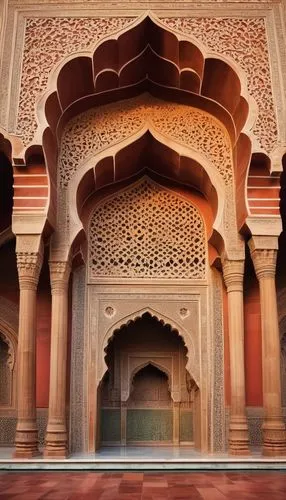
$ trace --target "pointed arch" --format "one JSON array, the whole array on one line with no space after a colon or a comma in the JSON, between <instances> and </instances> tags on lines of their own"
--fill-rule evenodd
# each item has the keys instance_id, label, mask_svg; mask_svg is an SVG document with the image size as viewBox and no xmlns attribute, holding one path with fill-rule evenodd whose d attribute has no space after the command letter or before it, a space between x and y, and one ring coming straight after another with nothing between
<instances>
[{"instance_id":1,"label":"pointed arch","mask_svg":"<svg viewBox=\"0 0 286 500\"><path fill-rule=\"evenodd\" d=\"M146 308L139 309L115 322L112 326L109 327L102 338L100 351L102 354L102 366L101 371L98 375L98 381L101 381L107 369L107 365L105 359L105 355L107 347L110 342L116 334L119 331L124 327L134 323L146 314L150 315L153 318L164 326L168 326L172 332L179 336L182 340L184 345L187 350L186 357L187 355L187 362L186 369L194 380L199 388L200 386L199 359L195 347L195 343L193 339L193 335L191 331L187 331L182 325L179 325L175 319L170 318L150 307L144 307Z\"/></svg>"}]
</instances>

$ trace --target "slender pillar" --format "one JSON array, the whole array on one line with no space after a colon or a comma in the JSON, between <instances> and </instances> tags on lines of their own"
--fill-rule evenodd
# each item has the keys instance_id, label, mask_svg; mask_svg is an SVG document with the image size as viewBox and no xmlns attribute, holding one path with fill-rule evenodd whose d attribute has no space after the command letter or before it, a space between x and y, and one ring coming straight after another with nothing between
<instances>
[{"instance_id":1,"label":"slender pillar","mask_svg":"<svg viewBox=\"0 0 286 500\"><path fill-rule=\"evenodd\" d=\"M173 445L178 446L180 443L180 402L178 401L174 401L173 404Z\"/></svg>"},{"instance_id":2,"label":"slender pillar","mask_svg":"<svg viewBox=\"0 0 286 500\"><path fill-rule=\"evenodd\" d=\"M64 458L67 456L68 442L67 438L66 415L66 381L67 359L67 339L68 317L68 287L70 271L70 266L68 262L50 262L50 273L52 296L52 314L51 337L50 389L49 400L49 413L45 444L45 449L44 453L45 457Z\"/></svg>"},{"instance_id":3,"label":"slender pillar","mask_svg":"<svg viewBox=\"0 0 286 500\"><path fill-rule=\"evenodd\" d=\"M126 446L127 442L127 402L125 401L121 401L121 444L122 446Z\"/></svg>"},{"instance_id":4,"label":"slender pillar","mask_svg":"<svg viewBox=\"0 0 286 500\"><path fill-rule=\"evenodd\" d=\"M269 249L258 248L253 238L249 244L256 274L259 281L261 313L262 345L263 389L264 420L262 428L263 432L263 454L267 456L278 456L286 454L286 433L282 415L281 396L280 361L280 346L279 327L275 281L275 277L277 253L277 249Z\"/></svg>"},{"instance_id":5,"label":"slender pillar","mask_svg":"<svg viewBox=\"0 0 286 500\"><path fill-rule=\"evenodd\" d=\"M17 265L18 271L20 292L19 311L18 356L18 414L15 443L16 447L15 453L15 457L29 458L39 454L38 445L38 433L36 419L36 298L39 276L42 264L43 257L41 244L35 244L40 249L37 251L18 251L18 248L29 248L34 247L35 239L19 236L17 239Z\"/></svg>"},{"instance_id":6,"label":"slender pillar","mask_svg":"<svg viewBox=\"0 0 286 500\"><path fill-rule=\"evenodd\" d=\"M244 358L244 324L243 301L243 288L244 260L235 261L225 260L223 264L223 273L228 295L228 316L229 332L230 354L231 382L231 402L229 432L229 452L234 455L245 455L249 453L248 442L248 429L245 411L245 381Z\"/></svg>"}]
</instances>

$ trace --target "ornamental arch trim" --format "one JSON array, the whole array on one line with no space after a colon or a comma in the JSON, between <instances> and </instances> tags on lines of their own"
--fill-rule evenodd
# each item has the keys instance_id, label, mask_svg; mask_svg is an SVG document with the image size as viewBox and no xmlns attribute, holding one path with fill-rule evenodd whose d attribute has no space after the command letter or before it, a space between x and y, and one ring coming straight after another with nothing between
<instances>
[{"instance_id":1,"label":"ornamental arch trim","mask_svg":"<svg viewBox=\"0 0 286 500\"><path fill-rule=\"evenodd\" d=\"M98 374L98 383L101 381L108 368L105 359L106 352L108 345L115 335L124 327L134 323L138 320L142 318L144 314L148 314L164 326L169 326L173 332L181 338L187 350L186 356L187 358L187 362L186 369L195 382L198 387L200 387L200 371L199 367L200 363L195 347L195 343L192 337L192 333L187 331L173 319L169 318L150 307L147 307L136 311L122 318L113 324L105 333L102 339L100 348L101 354L102 366L101 370Z\"/></svg>"},{"instance_id":2,"label":"ornamental arch trim","mask_svg":"<svg viewBox=\"0 0 286 500\"><path fill-rule=\"evenodd\" d=\"M126 402L129 399L132 393L132 388L134 380L137 374L146 367L151 366L157 369L167 377L168 390L172 399L174 402L173 379L172 375L170 371L163 363L156 362L150 358L148 360L138 364L129 374L128 387L128 392L125 397Z\"/></svg>"},{"instance_id":3,"label":"ornamental arch trim","mask_svg":"<svg viewBox=\"0 0 286 500\"><path fill-rule=\"evenodd\" d=\"M145 133L150 133L154 139L162 145L170 148L179 155L195 161L200 165L207 175L216 194L217 200L217 210L213 226L213 230L218 233L223 240L226 251L233 249L238 253L242 248L242 243L238 235L236 228L236 219L234 193L234 185L225 186L223 180L210 160L200 152L195 150L189 146L177 143L172 137L165 136L152 128L146 124L139 132L89 157L81 163L71 180L68 187L66 200L69 200L68 206L69 214L69 226L68 233L62 231L59 235L59 239L63 238L62 246L66 248L68 240L72 244L82 230L83 226L78 213L78 206L77 198L80 185L86 174L90 172L90 177L94 179L94 174L91 173L96 171L97 166L105 159L110 157L113 162L122 149L131 145L137 140L143 137ZM226 228L226 221L229 223ZM62 224L64 227L64 220Z\"/></svg>"},{"instance_id":4,"label":"ornamental arch trim","mask_svg":"<svg viewBox=\"0 0 286 500\"><path fill-rule=\"evenodd\" d=\"M177 67L181 78L182 74L186 81L186 73L190 73L187 78L188 82L186 89L192 92L206 94L207 98L220 102L220 97L214 95L212 90L206 90L206 85L202 85L204 74L210 61L217 61L233 72L237 80L240 97L240 105L243 101L251 110L251 116L257 111L253 98L248 97L247 80L244 70L231 58L208 49L204 44L188 34L175 29L165 24L152 11L143 14L120 30L105 37L98 41L91 50L80 51L75 54L70 54L63 58L54 68L50 74L46 91L38 99L36 106L37 121L39 127L34 140L39 140L42 130L54 121L49 119L51 115L51 109L63 110L75 101L95 92L117 88L120 83L112 81L117 74L120 79L120 73L129 66L137 61L146 51L142 46L140 52L131 55L132 49L127 50L129 59L122 58L120 52L129 35L139 36L138 31L146 30L148 25L148 30L155 31L158 38L162 37L161 43L157 40L157 45L152 38L147 38L146 45L156 57L167 62L171 72L173 67ZM77 68L82 63L86 72L91 75L91 64L95 75L94 82L79 89L79 95L75 95L67 105L61 102L59 82L69 66ZM96 85L98 78L104 76L112 79L106 88L97 90ZM101 52L105 54L107 63L98 65L97 56ZM193 60L185 60L185 52L188 45L191 49ZM118 56L110 57L109 49ZM181 82L178 87L184 89L185 83ZM130 85L135 85L133 80ZM164 37L165 45L162 41Z\"/></svg>"}]
</instances>

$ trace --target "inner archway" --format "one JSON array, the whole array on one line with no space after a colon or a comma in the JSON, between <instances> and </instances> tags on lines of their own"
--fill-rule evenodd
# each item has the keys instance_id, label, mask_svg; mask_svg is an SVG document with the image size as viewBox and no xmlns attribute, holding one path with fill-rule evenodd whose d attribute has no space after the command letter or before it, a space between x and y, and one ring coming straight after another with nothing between
<instances>
[{"instance_id":1,"label":"inner archway","mask_svg":"<svg viewBox=\"0 0 286 500\"><path fill-rule=\"evenodd\" d=\"M106 349L106 362L108 369L100 386L100 405L99 434L100 446L133 445L139 446L146 445L177 445L184 444L188 445L199 444L197 436L200 434L199 421L195 416L196 401L199 396L199 390L186 369L187 359L187 350L181 337L173 331L170 325L164 325L159 320L148 313L144 313L141 317L121 327L115 334Z\"/></svg>"}]
</instances>

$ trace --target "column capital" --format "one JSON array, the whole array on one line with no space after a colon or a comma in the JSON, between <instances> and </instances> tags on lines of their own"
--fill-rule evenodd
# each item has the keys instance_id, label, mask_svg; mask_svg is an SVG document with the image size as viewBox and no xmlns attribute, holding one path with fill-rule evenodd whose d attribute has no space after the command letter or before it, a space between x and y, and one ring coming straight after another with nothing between
<instances>
[{"instance_id":1,"label":"column capital","mask_svg":"<svg viewBox=\"0 0 286 500\"><path fill-rule=\"evenodd\" d=\"M277 237L268 239L262 238L253 237L248 243L252 259L257 277L260 281L261 278L270 277L275 278L277 257L278 239Z\"/></svg>"},{"instance_id":2,"label":"column capital","mask_svg":"<svg viewBox=\"0 0 286 500\"><path fill-rule=\"evenodd\" d=\"M244 267L245 263L244 259L238 260L233 260L223 259L222 263L223 273L224 280L227 288L227 292L236 291L241 291L241 293L243 289Z\"/></svg>"},{"instance_id":3,"label":"column capital","mask_svg":"<svg viewBox=\"0 0 286 500\"><path fill-rule=\"evenodd\" d=\"M52 293L56 293L61 292L67 290L71 270L71 266L69 261L49 261L50 273L50 277Z\"/></svg>"},{"instance_id":4,"label":"column capital","mask_svg":"<svg viewBox=\"0 0 286 500\"><path fill-rule=\"evenodd\" d=\"M40 235L23 235L17 236L16 245L16 249L17 265L20 289L36 289L37 287L43 260L43 244Z\"/></svg>"}]
</instances>

